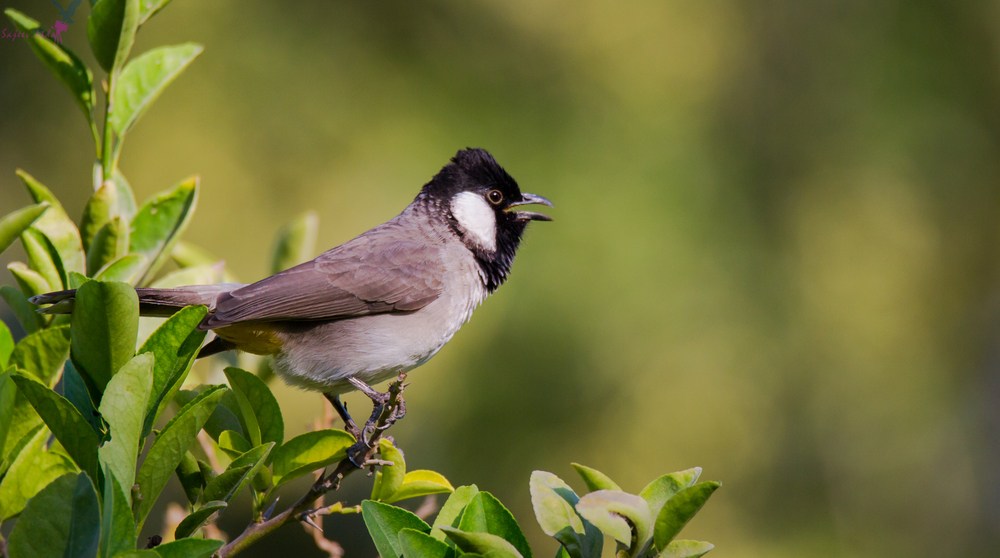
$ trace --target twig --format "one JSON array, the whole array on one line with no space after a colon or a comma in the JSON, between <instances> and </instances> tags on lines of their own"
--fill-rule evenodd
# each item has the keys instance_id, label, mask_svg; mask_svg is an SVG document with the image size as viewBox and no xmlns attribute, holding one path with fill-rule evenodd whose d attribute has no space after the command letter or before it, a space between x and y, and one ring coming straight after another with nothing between
<instances>
[{"instance_id":1,"label":"twig","mask_svg":"<svg viewBox=\"0 0 1000 558\"><path fill-rule=\"evenodd\" d=\"M301 498L290 507L269 519L251 524L237 537L223 547L214 555L218 558L225 558L236 555L249 547L262 538L288 523L313 514L313 507L319 498L328 492L336 491L345 477L357 470L371 464L371 460L378 448L378 441L386 430L398 416L395 411L402 403L402 392L404 385L405 374L401 374L390 386L388 400L381 412L373 414L363 430L372 432L370 438L361 440L348 451L348 456L341 460L330 474L320 477ZM354 451L354 460L350 457Z\"/></svg>"},{"instance_id":2,"label":"twig","mask_svg":"<svg viewBox=\"0 0 1000 558\"><path fill-rule=\"evenodd\" d=\"M436 495L431 494L425 497L418 508L415 510L414 514L421 519L425 520L428 518L440 509Z\"/></svg>"},{"instance_id":3,"label":"twig","mask_svg":"<svg viewBox=\"0 0 1000 558\"><path fill-rule=\"evenodd\" d=\"M336 542L325 537L321 527L322 523L319 523L318 528L313 528L313 526L305 523L302 527L309 533L318 549L326 553L329 558L341 558L344 553L343 548ZM325 504L325 495L319 498L316 503L322 508L314 514L317 516L327 515L328 508Z\"/></svg>"},{"instance_id":4,"label":"twig","mask_svg":"<svg viewBox=\"0 0 1000 558\"><path fill-rule=\"evenodd\" d=\"M344 554L343 547L334 541L323 537L322 533L314 530L313 532L313 536L315 543L319 549L327 553L329 558L341 558Z\"/></svg>"}]
</instances>

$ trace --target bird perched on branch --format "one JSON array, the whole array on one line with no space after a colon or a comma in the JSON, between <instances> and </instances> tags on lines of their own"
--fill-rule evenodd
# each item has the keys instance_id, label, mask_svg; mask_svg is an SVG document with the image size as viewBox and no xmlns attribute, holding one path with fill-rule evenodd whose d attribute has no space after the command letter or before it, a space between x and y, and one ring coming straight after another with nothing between
<instances>
[{"instance_id":1,"label":"bird perched on branch","mask_svg":"<svg viewBox=\"0 0 1000 558\"><path fill-rule=\"evenodd\" d=\"M275 372L290 384L323 392L357 436L357 429L338 396L358 388L380 405L388 399L369 386L419 366L435 355L470 317L474 309L507 280L519 243L529 222L552 220L546 215L520 208L532 204L552 205L546 198L520 191L517 183L485 150L469 148L458 152L421 190L417 197L396 217L313 259L252 284L199 285L165 289L137 288L141 315L167 316L188 305L205 305L210 311L199 327L214 332L216 337L202 348L199 357L233 349L273 356ZM75 290L38 295L31 302L55 305L45 310L56 313L71 311Z\"/></svg>"}]
</instances>

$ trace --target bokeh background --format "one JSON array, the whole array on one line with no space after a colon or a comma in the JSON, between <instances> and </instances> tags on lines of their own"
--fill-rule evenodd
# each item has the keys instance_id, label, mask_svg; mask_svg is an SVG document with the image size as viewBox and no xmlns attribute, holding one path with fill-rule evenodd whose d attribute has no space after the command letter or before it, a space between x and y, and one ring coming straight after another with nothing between
<instances>
[{"instance_id":1,"label":"bokeh background","mask_svg":"<svg viewBox=\"0 0 1000 558\"><path fill-rule=\"evenodd\" d=\"M851 0L488 1L262 2L174 2L140 31L135 51L185 41L202 42L207 50L143 118L125 145L121 166L142 199L193 173L203 178L199 207L185 237L226 258L229 270L246 281L265 276L275 231L306 209L320 214L319 248L331 247L396 214L459 147L486 146L528 191L553 198L555 222L531 226L510 280L435 359L411 376L408 417L393 430L412 467L439 469L456 484L476 483L510 505L542 557L556 550L533 520L527 485L532 469L550 470L578 485L570 461L596 466L635 492L660 473L698 465L724 484L683 536L713 541L717 557L884 556L998 556L1000 549L1000 3L995 1ZM21 41L0 41L0 214L29 202L12 171L21 166L55 189L71 214L79 215L90 186L91 139L77 107ZM303 432L323 407L322 397L276 386L290 433ZM358 518L327 520L327 533L355 556L374 556ZM321 556L304 531L291 526L253 555ZM84 2L64 39L87 61ZM57 15L50 1L3 1L47 23ZM348 480L347 498L362 498L371 481L359 475ZM231 511L221 526L234 535L247 517Z\"/></svg>"}]
</instances>

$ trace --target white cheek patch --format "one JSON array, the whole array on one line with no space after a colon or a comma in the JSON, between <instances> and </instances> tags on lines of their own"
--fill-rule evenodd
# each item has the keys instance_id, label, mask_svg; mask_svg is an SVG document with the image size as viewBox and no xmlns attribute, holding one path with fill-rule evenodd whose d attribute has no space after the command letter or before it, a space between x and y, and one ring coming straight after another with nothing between
<instances>
[{"instance_id":1,"label":"white cheek patch","mask_svg":"<svg viewBox=\"0 0 1000 558\"><path fill-rule=\"evenodd\" d=\"M496 251L496 217L492 208L482 197L471 192L460 192L452 198L451 209L453 215L469 240L483 249L492 252Z\"/></svg>"}]
</instances>

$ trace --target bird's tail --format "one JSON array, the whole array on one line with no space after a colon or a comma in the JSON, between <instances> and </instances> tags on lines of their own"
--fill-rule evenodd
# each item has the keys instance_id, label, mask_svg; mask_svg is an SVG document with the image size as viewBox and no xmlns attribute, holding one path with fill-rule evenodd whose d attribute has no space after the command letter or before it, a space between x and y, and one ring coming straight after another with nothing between
<instances>
[{"instance_id":1,"label":"bird's tail","mask_svg":"<svg viewBox=\"0 0 1000 558\"><path fill-rule=\"evenodd\" d=\"M173 288L136 288L139 301L140 314L144 316L170 316L186 306L197 305L205 305L212 309L219 295L243 285L237 284L220 284L216 285L198 285ZM40 295L30 298L31 302L36 305L51 305L38 311L48 314L65 314L72 313L75 301L76 290L65 290Z\"/></svg>"}]
</instances>

